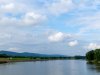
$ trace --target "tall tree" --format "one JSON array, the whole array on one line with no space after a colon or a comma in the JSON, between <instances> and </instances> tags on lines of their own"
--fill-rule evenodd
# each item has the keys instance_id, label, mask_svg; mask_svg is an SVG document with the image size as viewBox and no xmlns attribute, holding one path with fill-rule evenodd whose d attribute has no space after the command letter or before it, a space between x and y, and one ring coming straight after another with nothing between
<instances>
[{"instance_id":1,"label":"tall tree","mask_svg":"<svg viewBox=\"0 0 100 75\"><path fill-rule=\"evenodd\" d=\"M94 50L87 52L86 54L86 58L89 62L90 61L94 60Z\"/></svg>"},{"instance_id":2,"label":"tall tree","mask_svg":"<svg viewBox=\"0 0 100 75\"><path fill-rule=\"evenodd\" d=\"M95 53L94 58L95 56L95 60L100 61L100 49L96 49L94 53Z\"/></svg>"}]
</instances>

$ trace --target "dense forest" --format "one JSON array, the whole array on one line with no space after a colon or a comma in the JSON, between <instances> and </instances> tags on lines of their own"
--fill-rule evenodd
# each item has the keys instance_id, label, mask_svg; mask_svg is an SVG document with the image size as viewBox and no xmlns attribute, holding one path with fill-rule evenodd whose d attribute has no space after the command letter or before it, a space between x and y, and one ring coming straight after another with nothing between
<instances>
[{"instance_id":1,"label":"dense forest","mask_svg":"<svg viewBox=\"0 0 100 75\"><path fill-rule=\"evenodd\" d=\"M86 57L87 61L92 62L99 62L100 64L100 49L94 49L96 50L92 50L86 53Z\"/></svg>"}]
</instances>

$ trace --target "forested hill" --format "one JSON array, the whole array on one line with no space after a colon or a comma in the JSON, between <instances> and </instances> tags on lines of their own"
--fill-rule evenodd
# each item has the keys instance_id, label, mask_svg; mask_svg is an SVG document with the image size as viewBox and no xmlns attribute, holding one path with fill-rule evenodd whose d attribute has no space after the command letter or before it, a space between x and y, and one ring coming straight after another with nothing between
<instances>
[{"instance_id":1,"label":"forested hill","mask_svg":"<svg viewBox=\"0 0 100 75\"><path fill-rule=\"evenodd\" d=\"M45 54L33 53L25 52L21 53L8 51L0 51L0 54L4 54L10 56L18 56L31 57L67 57L65 55L61 55L53 54L49 55L51 54Z\"/></svg>"}]
</instances>

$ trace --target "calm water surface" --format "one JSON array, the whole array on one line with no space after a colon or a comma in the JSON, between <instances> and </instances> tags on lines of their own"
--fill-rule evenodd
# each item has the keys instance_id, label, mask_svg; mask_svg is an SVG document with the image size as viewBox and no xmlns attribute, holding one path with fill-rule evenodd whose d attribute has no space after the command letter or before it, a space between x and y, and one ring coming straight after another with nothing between
<instances>
[{"instance_id":1,"label":"calm water surface","mask_svg":"<svg viewBox=\"0 0 100 75\"><path fill-rule=\"evenodd\" d=\"M0 64L0 75L100 75L100 65L97 65L87 64L85 60L55 60L51 61L45 61L29 62L20 62L14 63Z\"/></svg>"}]
</instances>

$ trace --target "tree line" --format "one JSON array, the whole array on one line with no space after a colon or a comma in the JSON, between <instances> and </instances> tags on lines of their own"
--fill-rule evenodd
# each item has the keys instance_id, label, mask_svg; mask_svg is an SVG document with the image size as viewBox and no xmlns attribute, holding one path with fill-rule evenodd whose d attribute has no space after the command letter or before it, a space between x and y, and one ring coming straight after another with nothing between
<instances>
[{"instance_id":1,"label":"tree line","mask_svg":"<svg viewBox=\"0 0 100 75\"><path fill-rule=\"evenodd\" d=\"M44 56L46 57L42 56L44 57L40 56L42 57L38 56L12 56L5 54L0 54L0 58L23 58L36 59L85 59L85 56L51 56L50 57L48 56L49 57Z\"/></svg>"},{"instance_id":2,"label":"tree line","mask_svg":"<svg viewBox=\"0 0 100 75\"><path fill-rule=\"evenodd\" d=\"M92 50L86 53L86 57L87 61L94 62L94 61L99 62L100 60L100 49L94 49L96 50Z\"/></svg>"}]
</instances>

